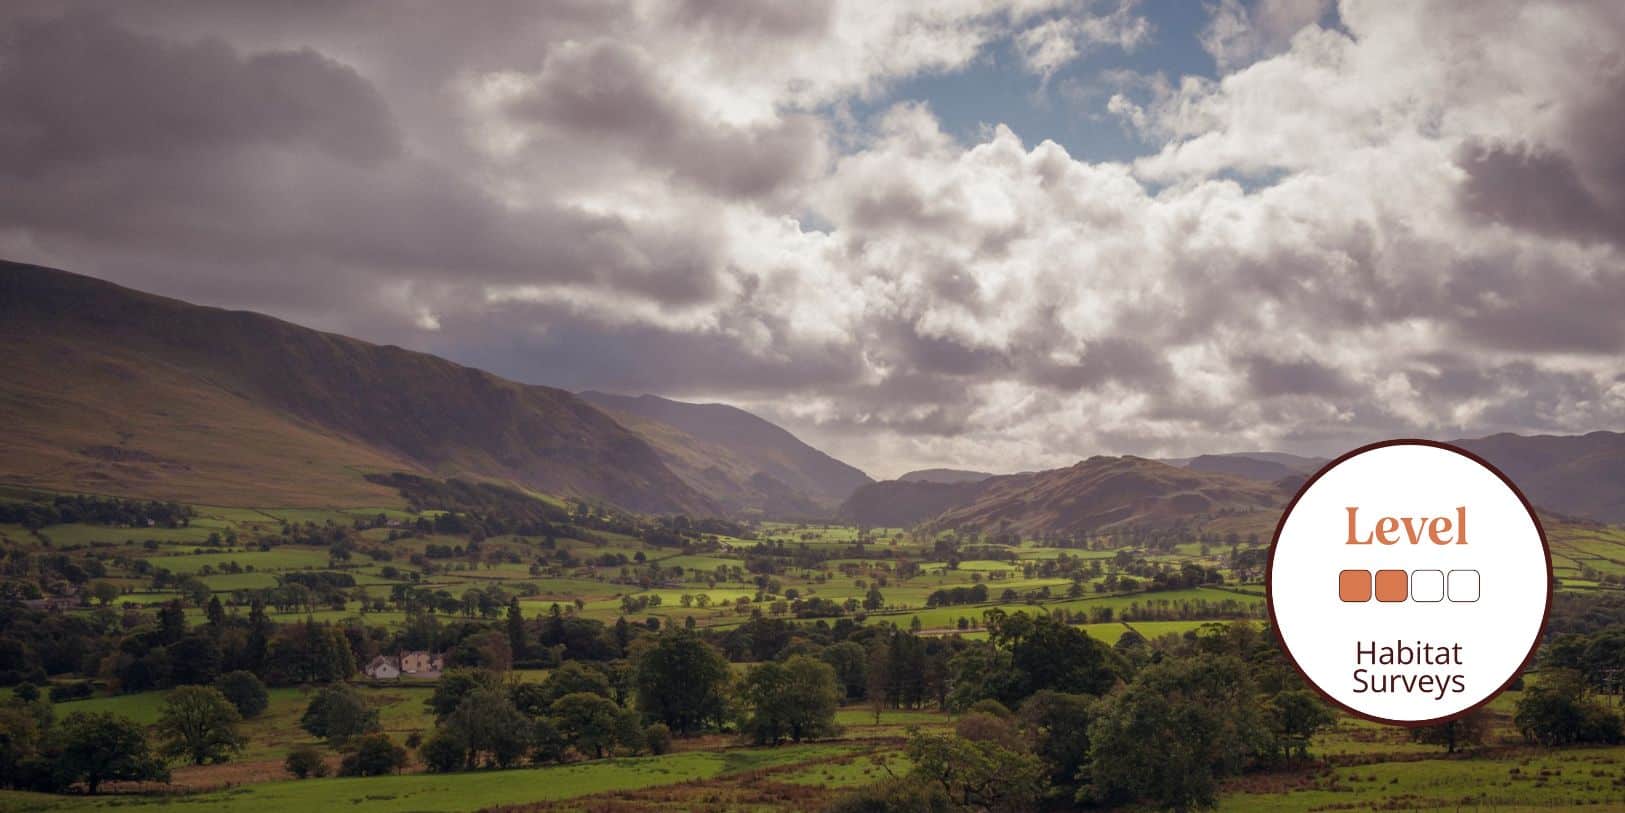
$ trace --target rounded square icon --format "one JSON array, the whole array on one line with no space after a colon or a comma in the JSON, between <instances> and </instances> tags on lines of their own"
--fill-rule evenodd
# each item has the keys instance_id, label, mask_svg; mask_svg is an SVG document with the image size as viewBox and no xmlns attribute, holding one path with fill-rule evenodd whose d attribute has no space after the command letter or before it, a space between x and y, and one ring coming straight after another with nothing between
<instances>
[{"instance_id":1,"label":"rounded square icon","mask_svg":"<svg viewBox=\"0 0 1625 813\"><path fill-rule=\"evenodd\" d=\"M1372 582L1370 570L1342 570L1339 575L1339 596L1341 601L1355 603L1369 601L1372 595Z\"/></svg>"},{"instance_id":2,"label":"rounded square icon","mask_svg":"<svg viewBox=\"0 0 1625 813\"><path fill-rule=\"evenodd\" d=\"M1421 602L1439 602L1444 599L1445 591L1445 572L1438 570L1419 570L1411 572L1410 587L1412 601Z\"/></svg>"},{"instance_id":3,"label":"rounded square icon","mask_svg":"<svg viewBox=\"0 0 1625 813\"><path fill-rule=\"evenodd\" d=\"M1408 575L1406 571L1400 570L1378 570L1375 575L1375 595L1378 602L1392 603L1405 601L1407 594Z\"/></svg>"},{"instance_id":4,"label":"rounded square icon","mask_svg":"<svg viewBox=\"0 0 1625 813\"><path fill-rule=\"evenodd\" d=\"M1448 597L1451 602L1475 602L1479 600L1480 592L1480 573L1476 570L1451 570L1448 575Z\"/></svg>"}]
</instances>

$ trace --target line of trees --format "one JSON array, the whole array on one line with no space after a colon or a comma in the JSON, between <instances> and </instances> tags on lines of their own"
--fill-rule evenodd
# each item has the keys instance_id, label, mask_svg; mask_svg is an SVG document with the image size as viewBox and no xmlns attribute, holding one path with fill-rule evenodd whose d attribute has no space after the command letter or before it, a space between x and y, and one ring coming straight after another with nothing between
<instances>
[{"instance_id":1,"label":"line of trees","mask_svg":"<svg viewBox=\"0 0 1625 813\"><path fill-rule=\"evenodd\" d=\"M1334 720L1332 714L1280 659L1278 647L1249 623L1215 624L1154 649L1137 637L1114 649L1046 616L989 614L989 640L958 653L950 663L954 679L947 704L962 711L952 734L912 734L906 746L914 771L853 792L834 806L835 811L918 809L1028 810L1047 805L1147 805L1174 810L1212 805L1221 780L1249 769L1307 757L1311 737Z\"/></svg>"}]
</instances>

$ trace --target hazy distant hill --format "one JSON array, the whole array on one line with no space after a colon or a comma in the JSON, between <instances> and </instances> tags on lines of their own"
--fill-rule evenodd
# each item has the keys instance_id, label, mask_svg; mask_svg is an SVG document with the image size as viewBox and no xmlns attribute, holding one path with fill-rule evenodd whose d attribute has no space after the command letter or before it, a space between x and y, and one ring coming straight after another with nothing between
<instances>
[{"instance_id":1,"label":"hazy distant hill","mask_svg":"<svg viewBox=\"0 0 1625 813\"><path fill-rule=\"evenodd\" d=\"M1134 456L1112 457L1096 456L1063 469L993 478L983 482L975 499L938 515L933 522L942 526L1008 530L1024 534L1089 532L1112 526L1166 526L1180 520L1221 511L1247 511L1280 508L1289 496L1272 485L1229 475L1194 471Z\"/></svg>"},{"instance_id":2,"label":"hazy distant hill","mask_svg":"<svg viewBox=\"0 0 1625 813\"><path fill-rule=\"evenodd\" d=\"M1525 436L1507 433L1478 438L1452 440L1448 442L1478 454L1505 472L1538 507L1563 515L1612 523L1625 522L1625 433L1600 431L1582 435L1547 435ZM1197 470L1232 474L1289 486L1291 491L1328 460L1271 452L1243 452L1164 461Z\"/></svg>"},{"instance_id":3,"label":"hazy distant hill","mask_svg":"<svg viewBox=\"0 0 1625 813\"><path fill-rule=\"evenodd\" d=\"M954 507L968 503L981 491L984 481L951 483L891 480L874 483L860 488L842 504L839 517L849 522L868 527L910 527L933 518Z\"/></svg>"},{"instance_id":4,"label":"hazy distant hill","mask_svg":"<svg viewBox=\"0 0 1625 813\"><path fill-rule=\"evenodd\" d=\"M908 525L928 522L936 526L1007 530L1025 534L1086 532L1112 526L1165 525L1185 518L1225 511L1244 511L1279 508L1289 496L1270 484L1228 475L1195 471L1144 458L1096 456L1067 468L1013 475L997 476L976 482L952 484L890 481L863 488L849 499L842 513L865 525Z\"/></svg>"},{"instance_id":5,"label":"hazy distant hill","mask_svg":"<svg viewBox=\"0 0 1625 813\"><path fill-rule=\"evenodd\" d=\"M1456 440L1451 443L1478 454L1503 471L1537 506L1562 514L1613 523L1625 523L1625 433L1599 431L1577 436L1522 436L1506 433L1475 439Z\"/></svg>"},{"instance_id":6,"label":"hazy distant hill","mask_svg":"<svg viewBox=\"0 0 1625 813\"><path fill-rule=\"evenodd\" d=\"M363 473L397 470L501 479L542 491L601 498L636 511L714 513L718 507L671 472L648 444L592 406L562 390L521 384L424 354L312 330L262 315L204 307L134 291L88 277L16 263L0 263L0 480L42 487L246 505L365 505L397 502L393 490L364 481Z\"/></svg>"},{"instance_id":7,"label":"hazy distant hill","mask_svg":"<svg viewBox=\"0 0 1625 813\"><path fill-rule=\"evenodd\" d=\"M585 391L579 397L607 411L654 446L668 466L693 487L732 511L774 517L829 517L854 490L873 482L867 474L810 446L782 428L742 409L722 404L693 404L646 394L637 397Z\"/></svg>"},{"instance_id":8,"label":"hazy distant hill","mask_svg":"<svg viewBox=\"0 0 1625 813\"><path fill-rule=\"evenodd\" d=\"M905 482L953 483L979 482L994 476L992 473L945 468L931 468L912 471L899 476L897 480Z\"/></svg>"},{"instance_id":9,"label":"hazy distant hill","mask_svg":"<svg viewBox=\"0 0 1625 813\"><path fill-rule=\"evenodd\" d=\"M1276 462L1240 455L1203 455L1191 459L1184 467L1189 470L1238 476L1261 481L1274 482L1298 473L1295 469Z\"/></svg>"},{"instance_id":10,"label":"hazy distant hill","mask_svg":"<svg viewBox=\"0 0 1625 813\"><path fill-rule=\"evenodd\" d=\"M1209 454L1188 458L1164 459L1160 461L1175 466L1214 473L1229 474L1270 482L1311 474L1328 462L1326 458L1315 458L1277 452L1238 452Z\"/></svg>"}]
</instances>

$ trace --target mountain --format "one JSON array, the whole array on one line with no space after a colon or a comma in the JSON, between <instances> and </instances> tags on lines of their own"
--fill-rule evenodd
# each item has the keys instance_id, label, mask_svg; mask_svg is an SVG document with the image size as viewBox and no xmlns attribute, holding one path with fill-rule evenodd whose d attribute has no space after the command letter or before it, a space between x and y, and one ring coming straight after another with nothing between
<instances>
[{"instance_id":1,"label":"mountain","mask_svg":"<svg viewBox=\"0 0 1625 813\"><path fill-rule=\"evenodd\" d=\"M1113 526L1167 526L1183 520L1223 512L1279 509L1290 496L1271 485L1229 475L1193 471L1142 458L1096 456L1067 468L988 479L974 500L939 514L932 523L939 526L1011 531L1024 534L1091 532Z\"/></svg>"},{"instance_id":2,"label":"mountain","mask_svg":"<svg viewBox=\"0 0 1625 813\"><path fill-rule=\"evenodd\" d=\"M874 481L863 472L808 445L784 429L749 412L723 404L694 404L649 395L629 396L589 391L578 396L608 413L652 444L668 467L692 487L732 512L779 518L822 518L831 516L842 501L859 488Z\"/></svg>"},{"instance_id":3,"label":"mountain","mask_svg":"<svg viewBox=\"0 0 1625 813\"><path fill-rule=\"evenodd\" d=\"M1113 526L1161 526L1214 513L1279 509L1290 495L1271 485L1231 475L1195 471L1144 458L1097 456L1062 469L992 477L978 482L954 484L885 482L860 489L846 504L844 514L865 525L908 525L926 522L935 527L973 528L1030 534L1090 532Z\"/></svg>"},{"instance_id":4,"label":"mountain","mask_svg":"<svg viewBox=\"0 0 1625 813\"><path fill-rule=\"evenodd\" d=\"M1237 452L1200 455L1188 458L1162 459L1164 463L1194 470L1236 475L1258 480L1273 482L1286 478L1299 478L1312 474L1329 461L1325 458L1315 458L1277 452Z\"/></svg>"},{"instance_id":5,"label":"mountain","mask_svg":"<svg viewBox=\"0 0 1625 813\"><path fill-rule=\"evenodd\" d=\"M946 468L931 468L912 471L899 476L897 480L902 482L957 483L978 482L994 476L990 473Z\"/></svg>"},{"instance_id":6,"label":"mountain","mask_svg":"<svg viewBox=\"0 0 1625 813\"><path fill-rule=\"evenodd\" d=\"M968 504L980 493L986 480L954 483L924 481L889 480L862 486L842 504L839 515L843 520L867 527L911 527L931 519L957 506Z\"/></svg>"},{"instance_id":7,"label":"mountain","mask_svg":"<svg viewBox=\"0 0 1625 813\"><path fill-rule=\"evenodd\" d=\"M0 262L0 437L0 480L35 487L236 505L380 505L400 502L393 489L365 481L364 474L395 471L499 480L537 491L602 499L634 511L716 513L718 506L672 473L647 443L592 406L563 390L522 384L429 355L316 331L262 315L204 307L131 290L93 278L27 265Z\"/></svg>"},{"instance_id":8,"label":"mountain","mask_svg":"<svg viewBox=\"0 0 1625 813\"><path fill-rule=\"evenodd\" d=\"M1260 459L1243 455L1202 455L1191 459L1183 466L1188 470L1230 475L1268 482L1274 482L1298 473L1295 469L1274 461Z\"/></svg>"},{"instance_id":9,"label":"mountain","mask_svg":"<svg viewBox=\"0 0 1625 813\"><path fill-rule=\"evenodd\" d=\"M1505 433L1474 439L1455 440L1449 442L1479 455L1506 474L1536 506L1560 514L1611 523L1625 523L1625 433L1599 431L1577 436L1523 436Z\"/></svg>"}]
</instances>

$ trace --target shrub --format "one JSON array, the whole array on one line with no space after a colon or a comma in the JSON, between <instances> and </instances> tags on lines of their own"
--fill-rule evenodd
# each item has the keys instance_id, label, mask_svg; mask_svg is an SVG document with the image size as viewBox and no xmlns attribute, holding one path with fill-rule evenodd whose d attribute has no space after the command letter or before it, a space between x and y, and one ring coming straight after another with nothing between
<instances>
[{"instance_id":1,"label":"shrub","mask_svg":"<svg viewBox=\"0 0 1625 813\"><path fill-rule=\"evenodd\" d=\"M663 723L653 723L644 729L645 744L650 753L654 755L660 755L670 752L672 745L672 734L668 726Z\"/></svg>"},{"instance_id":2,"label":"shrub","mask_svg":"<svg viewBox=\"0 0 1625 813\"><path fill-rule=\"evenodd\" d=\"M284 762L285 769L297 779L304 779L308 777L325 777L329 771L321 750L311 746L303 746L289 752Z\"/></svg>"},{"instance_id":3,"label":"shrub","mask_svg":"<svg viewBox=\"0 0 1625 813\"><path fill-rule=\"evenodd\" d=\"M991 698L985 698L974 703L966 711L972 713L983 713L1001 719L1009 719L1013 714L1003 703Z\"/></svg>"},{"instance_id":4,"label":"shrub","mask_svg":"<svg viewBox=\"0 0 1625 813\"><path fill-rule=\"evenodd\" d=\"M839 798L826 809L826 813L935 813L948 813L955 809L946 792L940 786L909 777L887 779L875 784L859 788Z\"/></svg>"},{"instance_id":5,"label":"shrub","mask_svg":"<svg viewBox=\"0 0 1625 813\"><path fill-rule=\"evenodd\" d=\"M78 681L70 683L51 686L49 693L50 700L54 703L58 703L88 698L94 694L94 687L87 681Z\"/></svg>"},{"instance_id":6,"label":"shrub","mask_svg":"<svg viewBox=\"0 0 1625 813\"><path fill-rule=\"evenodd\" d=\"M353 739L348 750L342 759L339 774L343 776L375 776L395 773L406 764L406 750L393 743L387 735L380 733L368 733Z\"/></svg>"},{"instance_id":7,"label":"shrub","mask_svg":"<svg viewBox=\"0 0 1625 813\"><path fill-rule=\"evenodd\" d=\"M1619 714L1594 698L1586 696L1583 683L1577 674L1564 670L1555 670L1539 684L1525 691L1517 706L1514 721L1525 740L1547 746L1556 746L1580 743L1618 743L1622 738L1622 722Z\"/></svg>"},{"instance_id":8,"label":"shrub","mask_svg":"<svg viewBox=\"0 0 1625 813\"><path fill-rule=\"evenodd\" d=\"M467 745L457 734L447 730L437 730L419 747L419 757L430 772L439 773L455 772L463 769L467 763L468 750Z\"/></svg>"}]
</instances>

